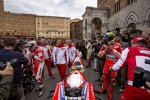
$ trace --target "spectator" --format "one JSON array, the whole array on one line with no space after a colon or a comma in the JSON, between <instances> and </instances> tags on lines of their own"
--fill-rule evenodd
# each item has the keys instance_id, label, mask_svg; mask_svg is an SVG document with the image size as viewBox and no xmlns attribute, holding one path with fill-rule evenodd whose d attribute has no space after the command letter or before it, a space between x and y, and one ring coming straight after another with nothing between
<instances>
[{"instance_id":1,"label":"spectator","mask_svg":"<svg viewBox=\"0 0 150 100\"><path fill-rule=\"evenodd\" d=\"M130 34L129 32L130 36L130 41L134 38L139 36L139 30L135 29L130 30Z\"/></svg>"},{"instance_id":2,"label":"spectator","mask_svg":"<svg viewBox=\"0 0 150 100\"><path fill-rule=\"evenodd\" d=\"M115 36L116 35L120 34L120 28L118 28L120 27L116 28L114 32L115 32Z\"/></svg>"},{"instance_id":3,"label":"spectator","mask_svg":"<svg viewBox=\"0 0 150 100\"><path fill-rule=\"evenodd\" d=\"M23 100L25 99L24 94L22 83L22 70L21 72L22 65L26 65L31 63L29 63L29 60L30 62L29 57L27 57L27 56L15 51L14 50L16 46L17 42L16 40L18 40L14 37L6 36L3 40L4 49L0 51L0 62L6 63L7 62L11 60L16 58L18 61L15 65L14 67L13 65L14 70L14 74L12 88L10 94L10 96L8 100Z\"/></svg>"},{"instance_id":4,"label":"spectator","mask_svg":"<svg viewBox=\"0 0 150 100\"><path fill-rule=\"evenodd\" d=\"M143 38L145 38L148 42L147 48L148 47L150 50L150 28L146 28L146 30L145 28L142 34Z\"/></svg>"},{"instance_id":5,"label":"spectator","mask_svg":"<svg viewBox=\"0 0 150 100\"><path fill-rule=\"evenodd\" d=\"M2 80L0 82L0 100L7 100L9 96L10 90L11 92L11 87L13 80L13 71L14 71L11 65L9 64L11 63L7 63L7 64L6 68L2 71L0 71L0 75L2 76Z\"/></svg>"},{"instance_id":6,"label":"spectator","mask_svg":"<svg viewBox=\"0 0 150 100\"><path fill-rule=\"evenodd\" d=\"M86 57L88 65L87 64L86 68L91 67L91 57L92 49L92 45L90 41L88 41L86 45L87 53L87 57Z\"/></svg>"},{"instance_id":7,"label":"spectator","mask_svg":"<svg viewBox=\"0 0 150 100\"><path fill-rule=\"evenodd\" d=\"M97 42L96 41L94 42L92 48L93 46L93 50L92 50L94 53L94 71L98 72L96 71L98 71L97 65L98 65L97 61L98 57L99 49Z\"/></svg>"},{"instance_id":8,"label":"spectator","mask_svg":"<svg viewBox=\"0 0 150 100\"><path fill-rule=\"evenodd\" d=\"M124 30L123 32L122 30L122 45L124 50L126 47L130 47L129 46L130 42L129 44L130 40L130 36L128 32L126 31L128 30Z\"/></svg>"},{"instance_id":9,"label":"spectator","mask_svg":"<svg viewBox=\"0 0 150 100\"><path fill-rule=\"evenodd\" d=\"M103 72L103 68L105 63L106 57L106 55L102 56L104 57L98 57L98 68L99 76L97 80L95 81L99 81L97 82L101 81L101 79ZM99 52L103 44L102 41L103 37L102 36L98 36L98 44Z\"/></svg>"}]
</instances>

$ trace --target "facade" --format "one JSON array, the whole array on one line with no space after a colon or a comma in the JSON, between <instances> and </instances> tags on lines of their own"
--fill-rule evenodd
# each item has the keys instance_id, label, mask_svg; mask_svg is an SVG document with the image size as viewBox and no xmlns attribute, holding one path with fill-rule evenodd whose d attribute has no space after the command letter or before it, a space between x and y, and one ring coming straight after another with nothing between
<instances>
[{"instance_id":1,"label":"facade","mask_svg":"<svg viewBox=\"0 0 150 100\"><path fill-rule=\"evenodd\" d=\"M0 0L0 36L10 35L15 36L22 38L33 38L38 37L55 38L70 38L70 18L65 17L61 17L43 16L38 16L30 14L13 13L8 11L4 11L4 4L3 0Z\"/></svg>"},{"instance_id":2,"label":"facade","mask_svg":"<svg viewBox=\"0 0 150 100\"><path fill-rule=\"evenodd\" d=\"M35 36L35 29L36 31L35 23L35 15L25 14L18 14L14 13L6 12L5 11L4 16L3 20L4 18L3 29L3 35L12 35L17 37L26 38L34 38Z\"/></svg>"},{"instance_id":3,"label":"facade","mask_svg":"<svg viewBox=\"0 0 150 100\"><path fill-rule=\"evenodd\" d=\"M36 16L36 35L37 39L38 37L53 38L70 38L70 18L65 17L61 17L45 16Z\"/></svg>"},{"instance_id":4,"label":"facade","mask_svg":"<svg viewBox=\"0 0 150 100\"><path fill-rule=\"evenodd\" d=\"M106 18L107 26L107 30L111 30L112 31L117 28L120 28L121 30L126 28L127 29L135 28L143 30L145 28L150 27L150 8L149 3L150 5L150 0L97 0L97 9L99 9L99 13L98 15L102 17L98 17L102 20L102 24L103 22L102 18ZM92 23L89 19L89 21L87 25L84 25L83 23L84 27L84 28L89 27L89 30L92 30L91 27L90 27ZM84 18L82 19L86 19L86 17L85 16L93 17L94 18L98 16L96 15L93 16L93 12L92 14L87 14L82 17ZM89 33L92 31L86 31L88 32L84 32L84 34L91 36L92 33ZM106 11L106 14L100 13L100 11ZM107 32L105 31L101 29L102 33L103 33ZM96 11L94 10L90 11L92 12ZM89 9L86 9L86 13L88 10ZM88 26L89 23L90 26ZM85 30L86 29L82 30L85 31ZM106 10L103 10L104 9Z\"/></svg>"},{"instance_id":5,"label":"facade","mask_svg":"<svg viewBox=\"0 0 150 100\"><path fill-rule=\"evenodd\" d=\"M82 38L82 32L83 28L82 24L83 26L83 21L81 20L73 22L70 24L70 27L71 39L76 40L81 40Z\"/></svg>"},{"instance_id":6,"label":"facade","mask_svg":"<svg viewBox=\"0 0 150 100\"><path fill-rule=\"evenodd\" d=\"M35 28L36 30L35 24L36 20L35 22L35 15L29 14L21 14L13 13L6 11L4 11L4 5L3 0L0 0L0 35L3 36L7 35L12 36L14 36L22 38L34 38L35 36Z\"/></svg>"},{"instance_id":7,"label":"facade","mask_svg":"<svg viewBox=\"0 0 150 100\"><path fill-rule=\"evenodd\" d=\"M109 17L108 15L109 29L112 30L113 30L118 27L122 29L127 28L127 29L130 28L135 28L143 30L145 28L150 27L150 0L98 0L98 8L103 8L107 7L108 9L108 13Z\"/></svg>"},{"instance_id":8,"label":"facade","mask_svg":"<svg viewBox=\"0 0 150 100\"><path fill-rule=\"evenodd\" d=\"M82 17L83 17L83 39L87 41L87 40L91 40L91 39L96 37L98 34L102 34L106 33L108 29L107 24L108 24L107 19L107 9L103 8L96 8L90 7L86 7L86 10Z\"/></svg>"}]
</instances>

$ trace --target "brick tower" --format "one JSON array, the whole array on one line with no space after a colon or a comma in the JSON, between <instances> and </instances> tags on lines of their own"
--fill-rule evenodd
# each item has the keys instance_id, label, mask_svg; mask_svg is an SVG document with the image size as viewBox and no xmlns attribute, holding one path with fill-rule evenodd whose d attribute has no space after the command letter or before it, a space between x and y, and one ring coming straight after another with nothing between
<instances>
[{"instance_id":1,"label":"brick tower","mask_svg":"<svg viewBox=\"0 0 150 100\"><path fill-rule=\"evenodd\" d=\"M0 37L1 37L3 30L3 22L4 10L4 5L3 0L0 0Z\"/></svg>"},{"instance_id":2,"label":"brick tower","mask_svg":"<svg viewBox=\"0 0 150 100\"><path fill-rule=\"evenodd\" d=\"M3 0L0 0L0 12L4 12L4 5Z\"/></svg>"}]
</instances>

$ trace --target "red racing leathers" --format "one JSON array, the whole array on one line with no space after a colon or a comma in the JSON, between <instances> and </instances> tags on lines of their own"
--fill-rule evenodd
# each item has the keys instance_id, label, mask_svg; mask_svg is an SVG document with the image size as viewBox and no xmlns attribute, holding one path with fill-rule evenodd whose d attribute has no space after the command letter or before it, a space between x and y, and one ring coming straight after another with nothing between
<instances>
[{"instance_id":1,"label":"red racing leathers","mask_svg":"<svg viewBox=\"0 0 150 100\"><path fill-rule=\"evenodd\" d=\"M111 51L108 46L104 45L102 47L98 55L100 57L102 57L105 53L106 55L106 59L103 71L102 80L102 88L100 92L100 93L104 93L102 92L106 91L107 83L107 78L109 75L110 79L110 82L108 92L108 99L111 100L112 98L113 87L113 83L114 83L116 79L115 80L116 74L117 73L113 71L109 72L109 68L113 66L116 62L119 57L120 57L122 50L120 43L115 43L112 45L113 49Z\"/></svg>"},{"instance_id":2,"label":"red racing leathers","mask_svg":"<svg viewBox=\"0 0 150 100\"><path fill-rule=\"evenodd\" d=\"M51 70L51 65L50 67L51 63L51 59L50 58L51 54L49 49L47 45L43 46L42 46L44 54L45 63L47 67L48 71L48 73L51 79L54 79L55 78L52 73Z\"/></svg>"},{"instance_id":3,"label":"red racing leathers","mask_svg":"<svg viewBox=\"0 0 150 100\"><path fill-rule=\"evenodd\" d=\"M127 75L128 81L124 91L119 100L150 100L150 93L147 92L146 89L133 86L134 74L136 68L138 67L142 68L146 71L149 71L150 73L150 65L148 64L146 64L146 60L150 60L150 49L143 47L130 47L128 48L127 48L123 51L121 56L119 60L118 60L116 64L113 65L112 70L119 70L121 66L125 63L128 63L128 68Z\"/></svg>"},{"instance_id":4,"label":"red racing leathers","mask_svg":"<svg viewBox=\"0 0 150 100\"><path fill-rule=\"evenodd\" d=\"M42 47L38 46L35 51L34 54L33 62L34 66L34 72L35 78L38 82L39 83L39 87L42 87L43 85L43 79L42 81L43 74L44 64L45 66L44 57L44 53Z\"/></svg>"}]
</instances>

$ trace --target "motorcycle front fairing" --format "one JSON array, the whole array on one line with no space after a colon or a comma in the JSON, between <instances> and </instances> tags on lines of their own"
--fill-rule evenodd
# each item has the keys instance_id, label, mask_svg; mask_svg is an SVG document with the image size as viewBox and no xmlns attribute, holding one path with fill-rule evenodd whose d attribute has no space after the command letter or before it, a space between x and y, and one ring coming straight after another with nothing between
<instances>
[{"instance_id":1,"label":"motorcycle front fairing","mask_svg":"<svg viewBox=\"0 0 150 100\"><path fill-rule=\"evenodd\" d=\"M57 84L54 95L52 99L53 100L96 100L93 89L93 87L92 83L88 82L85 82L85 83L82 88L82 91L81 96L77 97L70 97L65 95L65 87L63 82L61 82Z\"/></svg>"}]
</instances>

